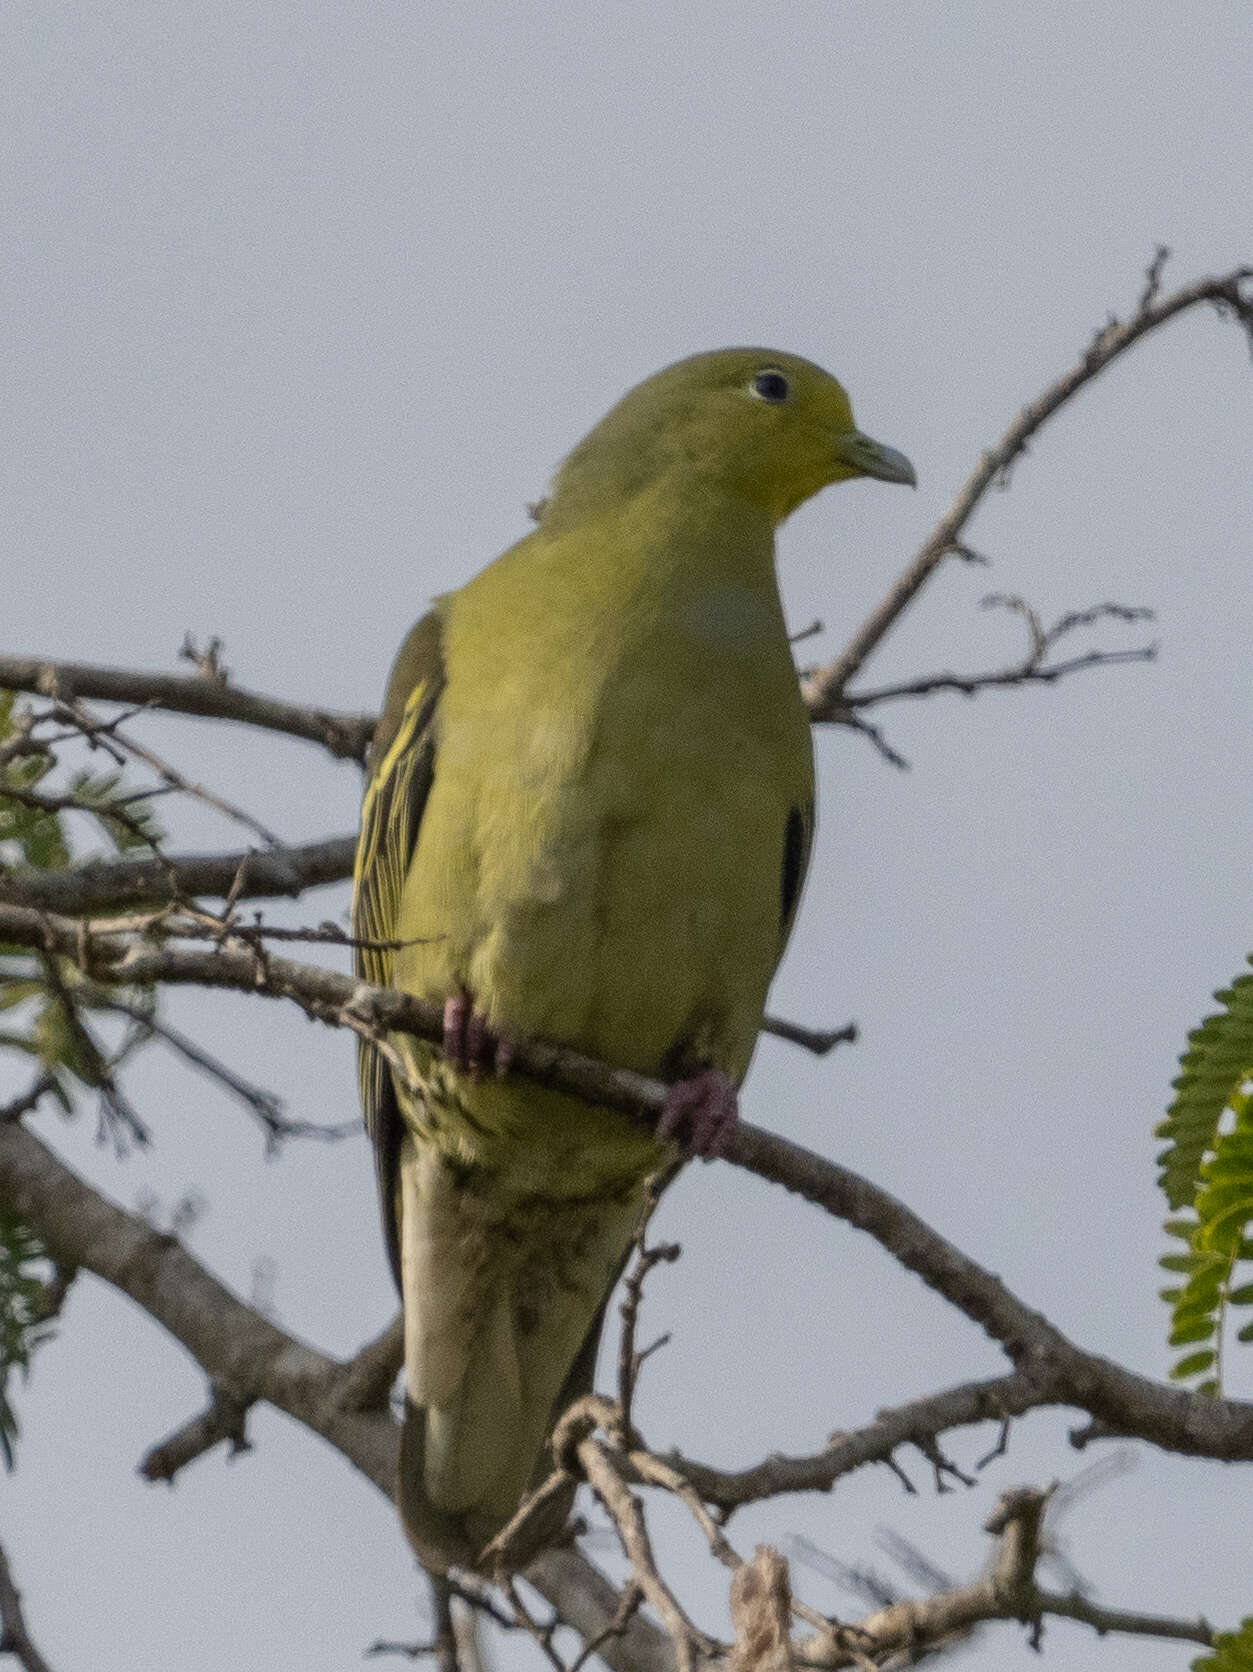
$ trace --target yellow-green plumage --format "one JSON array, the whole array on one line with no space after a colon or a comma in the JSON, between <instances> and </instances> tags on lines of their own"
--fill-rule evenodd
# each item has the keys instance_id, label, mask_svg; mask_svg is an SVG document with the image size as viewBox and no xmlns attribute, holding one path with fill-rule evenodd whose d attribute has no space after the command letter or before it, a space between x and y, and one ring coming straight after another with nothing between
<instances>
[{"instance_id":1,"label":"yellow-green plumage","mask_svg":"<svg viewBox=\"0 0 1253 1672\"><path fill-rule=\"evenodd\" d=\"M534 531L419 622L399 654L374 752L358 857L354 923L360 938L411 942L395 952L362 950L360 972L432 1000L466 992L497 1034L557 1038L606 1061L674 1079L712 1066L738 1083L746 1070L802 880L813 819L811 745L774 576L774 527L823 484L860 473L912 480L904 460L857 433L841 387L809 362L760 350L728 350L679 363L632 391L565 461ZM513 1511L536 1472L554 1416L591 1381L600 1316L637 1222L645 1178L677 1153L627 1118L517 1081L462 1073L435 1048L395 1036L402 1077L369 1045L362 1050L362 1086L406 1321L407 1412L399 1497L409 1535L427 1562L469 1561ZM765 371L783 382L785 397L764 399L755 386Z\"/></svg>"}]
</instances>

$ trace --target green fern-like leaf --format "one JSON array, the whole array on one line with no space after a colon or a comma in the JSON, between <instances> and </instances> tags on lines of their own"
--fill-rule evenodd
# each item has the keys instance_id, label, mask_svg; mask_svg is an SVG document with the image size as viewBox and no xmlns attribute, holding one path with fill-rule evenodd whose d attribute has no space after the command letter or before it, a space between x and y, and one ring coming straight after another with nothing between
<instances>
[{"instance_id":1,"label":"green fern-like leaf","mask_svg":"<svg viewBox=\"0 0 1253 1672\"><path fill-rule=\"evenodd\" d=\"M141 799L133 799L125 793L127 788L122 773L115 771L97 774L84 771L72 775L68 788L84 808L95 809L99 826L117 850L122 853L155 847L161 836L161 828L151 808Z\"/></svg>"},{"instance_id":2,"label":"green fern-like leaf","mask_svg":"<svg viewBox=\"0 0 1253 1672\"><path fill-rule=\"evenodd\" d=\"M1216 996L1226 1009L1208 1018L1190 1036L1171 1110L1155 1132L1170 1142L1160 1157L1160 1182L1172 1208L1185 1210L1165 1222L1165 1231L1183 1245L1179 1252L1165 1254L1159 1264L1185 1281L1160 1292L1172 1310L1169 1345L1185 1350L1170 1372L1174 1380L1195 1381L1197 1391L1216 1394L1221 1390L1224 1335L1237 1310L1253 1307L1253 1283L1238 1281L1241 1266L1253 1258L1253 1245L1246 1234L1253 1219L1253 1056L1253 975L1245 974ZM1236 1330L1237 1342L1253 1340L1252 1319Z\"/></svg>"},{"instance_id":3,"label":"green fern-like leaf","mask_svg":"<svg viewBox=\"0 0 1253 1672\"><path fill-rule=\"evenodd\" d=\"M1253 1616L1243 1620L1237 1631L1225 1633L1215 1635L1213 1652L1194 1659L1191 1664L1192 1672L1253 1672Z\"/></svg>"},{"instance_id":4,"label":"green fern-like leaf","mask_svg":"<svg viewBox=\"0 0 1253 1672\"><path fill-rule=\"evenodd\" d=\"M1160 1183L1173 1209L1192 1207L1198 1187L1202 1161L1213 1146L1222 1115L1253 1071L1253 974L1242 974L1227 988L1214 996L1225 1009L1207 1018L1189 1036L1188 1046L1180 1060L1181 1073L1174 1083L1176 1095L1165 1119L1156 1127L1154 1135L1167 1140L1167 1147L1159 1156Z\"/></svg>"}]
</instances>

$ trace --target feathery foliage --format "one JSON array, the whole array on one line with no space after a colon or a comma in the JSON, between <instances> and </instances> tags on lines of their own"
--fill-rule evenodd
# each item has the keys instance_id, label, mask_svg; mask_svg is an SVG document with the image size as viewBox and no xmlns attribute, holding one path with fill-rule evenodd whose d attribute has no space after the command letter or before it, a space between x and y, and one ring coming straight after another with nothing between
<instances>
[{"instance_id":1,"label":"feathery foliage","mask_svg":"<svg viewBox=\"0 0 1253 1672\"><path fill-rule=\"evenodd\" d=\"M1184 1350L1171 1372L1173 1380L1197 1380L1197 1391L1217 1393L1221 1390L1224 1334L1232 1309L1253 1308L1253 1281L1239 1282L1240 1267L1253 1259L1253 1240L1246 1234L1253 1217L1253 974L1243 974L1215 996L1223 1008L1190 1033L1170 1111L1154 1132L1169 1143L1159 1157L1161 1185L1176 1216L1165 1221L1165 1231L1185 1246L1164 1256L1159 1264L1185 1281L1159 1291L1172 1310L1169 1344ZM1253 1314L1235 1333L1238 1342L1253 1342Z\"/></svg>"},{"instance_id":2,"label":"feathery foliage","mask_svg":"<svg viewBox=\"0 0 1253 1672\"><path fill-rule=\"evenodd\" d=\"M34 1349L54 1333L46 1321L46 1285L40 1268L46 1264L47 1254L32 1231L15 1215L0 1205L0 1456L9 1470L14 1466L14 1445L19 1427L9 1394L10 1378L15 1371L26 1375Z\"/></svg>"},{"instance_id":3,"label":"feathery foliage","mask_svg":"<svg viewBox=\"0 0 1253 1672\"><path fill-rule=\"evenodd\" d=\"M0 692L0 876L31 870L60 870L76 858L70 832L71 820L85 821L104 835L112 852L154 851L162 833L143 798L128 790L119 769L97 772L78 770L60 778L56 745L42 738L28 711L8 692ZM69 961L32 955L28 950L0 942L0 1012L7 1024L0 1028L0 1048L31 1058L49 1079L49 1090L70 1113L76 1084L102 1092L107 1120L113 1114L110 1054L84 1021L81 1010L91 1007L90 987Z\"/></svg>"},{"instance_id":4,"label":"feathery foliage","mask_svg":"<svg viewBox=\"0 0 1253 1672\"><path fill-rule=\"evenodd\" d=\"M15 701L14 693L0 691L0 876L65 868L75 856L69 825L75 820L103 834L112 852L154 850L161 834L148 806L124 782L121 770L60 772L57 745L74 739L72 731L50 742L29 709ZM13 1119L44 1095L53 1096L67 1114L73 1111L75 1093L85 1087L101 1094L102 1129L117 1142L144 1142L145 1130L115 1082L114 1072L122 1058L147 1035L134 1027L118 1048L109 1047L84 1018L95 998L90 984L70 962L0 943L0 1060L29 1059L36 1072L25 1097L20 1094L8 1112ZM48 1290L41 1273L48 1256L29 1227L0 1200L0 1458L11 1468L17 1425L11 1398L13 1372L27 1373L34 1349L53 1333L48 1321ZM143 989L127 989L126 996L140 1009L154 1010L155 998Z\"/></svg>"}]
</instances>

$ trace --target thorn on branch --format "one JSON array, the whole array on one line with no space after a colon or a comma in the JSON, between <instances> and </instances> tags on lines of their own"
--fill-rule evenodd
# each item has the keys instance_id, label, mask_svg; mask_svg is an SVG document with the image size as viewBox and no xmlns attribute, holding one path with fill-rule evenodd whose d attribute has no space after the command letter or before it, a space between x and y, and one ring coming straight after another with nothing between
<instances>
[{"instance_id":1,"label":"thorn on branch","mask_svg":"<svg viewBox=\"0 0 1253 1672\"><path fill-rule=\"evenodd\" d=\"M1111 312L1106 315L1105 323L1093 333L1084 356L1084 368L1093 374L1100 369L1109 356L1109 352L1123 328L1117 316Z\"/></svg>"},{"instance_id":2,"label":"thorn on branch","mask_svg":"<svg viewBox=\"0 0 1253 1672\"><path fill-rule=\"evenodd\" d=\"M1145 283L1137 304L1137 314L1143 316L1149 312L1157 300L1160 293L1163 273L1171 254L1170 247L1160 243L1145 271Z\"/></svg>"},{"instance_id":3,"label":"thorn on branch","mask_svg":"<svg viewBox=\"0 0 1253 1672\"><path fill-rule=\"evenodd\" d=\"M1008 1444L1012 1426L1012 1418L1005 1415L1002 1419L998 1437L992 1448L978 1459L974 1465L976 1472L981 1472L998 1458L1006 1455L1008 1450Z\"/></svg>"},{"instance_id":4,"label":"thorn on branch","mask_svg":"<svg viewBox=\"0 0 1253 1672\"><path fill-rule=\"evenodd\" d=\"M767 1015L762 1021L762 1031L800 1046L818 1056L824 1056L839 1044L856 1042L858 1035L857 1023L851 1022L837 1029L815 1030L787 1020Z\"/></svg>"},{"instance_id":5,"label":"thorn on branch","mask_svg":"<svg viewBox=\"0 0 1253 1672\"><path fill-rule=\"evenodd\" d=\"M188 631L178 652L179 659L191 663L202 677L220 686L225 686L229 683L230 671L221 660L224 644L220 637L213 635L202 650Z\"/></svg>"},{"instance_id":6,"label":"thorn on branch","mask_svg":"<svg viewBox=\"0 0 1253 1672\"><path fill-rule=\"evenodd\" d=\"M1101 1419L1094 1419L1088 1423L1070 1430L1068 1434L1068 1442L1074 1450L1081 1451L1094 1441L1125 1439L1129 1437L1126 1431Z\"/></svg>"},{"instance_id":7,"label":"thorn on branch","mask_svg":"<svg viewBox=\"0 0 1253 1672\"><path fill-rule=\"evenodd\" d=\"M945 1494L953 1489L948 1483L949 1477L967 1487L974 1487L976 1481L944 1454L934 1436L922 1435L914 1439L914 1444L932 1466L935 1492Z\"/></svg>"},{"instance_id":8,"label":"thorn on branch","mask_svg":"<svg viewBox=\"0 0 1253 1672\"><path fill-rule=\"evenodd\" d=\"M917 1490L912 1481L892 1453L881 1460L886 1467L897 1477L907 1495L917 1495Z\"/></svg>"},{"instance_id":9,"label":"thorn on branch","mask_svg":"<svg viewBox=\"0 0 1253 1672\"><path fill-rule=\"evenodd\" d=\"M909 761L888 743L881 729L867 720L856 709L860 706L868 706L866 699L850 698L847 705L837 714L833 714L830 718L865 736L884 760L898 770L907 771L910 767Z\"/></svg>"}]
</instances>

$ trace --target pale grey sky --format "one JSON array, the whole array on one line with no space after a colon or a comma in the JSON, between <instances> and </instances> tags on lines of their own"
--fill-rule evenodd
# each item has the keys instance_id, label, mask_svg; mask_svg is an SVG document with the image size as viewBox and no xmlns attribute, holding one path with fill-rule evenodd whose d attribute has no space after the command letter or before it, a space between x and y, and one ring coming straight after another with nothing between
<instances>
[{"instance_id":1,"label":"pale grey sky","mask_svg":"<svg viewBox=\"0 0 1253 1672\"><path fill-rule=\"evenodd\" d=\"M1253 259L1253 10L1239 2L1090 4L691 0L600 4L19 4L0 23L3 649L169 667L185 631L220 635L242 683L334 705L373 706L397 641L431 594L460 583L518 534L555 461L626 386L681 353L745 340L808 353L845 379L861 424L914 458L917 495L862 482L821 496L784 532L780 573L793 625L821 617L833 651L901 566L983 446L1137 289L1155 242L1174 247L1168 282ZM845 731L818 739L822 797L817 860L774 1008L812 1023L858 1018L862 1043L821 1064L767 1041L746 1089L746 1113L886 1184L1085 1344L1151 1374L1166 1370L1152 1137L1185 1032L1250 950L1248 802L1253 376L1237 331L1196 313L1123 362L1048 430L970 531L992 570L946 570L871 666L870 680L1003 663L1020 649L1014 620L977 611L985 591L1022 592L1047 615L1108 599L1155 607L1161 660L1039 690L931 700L881 716L913 770L898 774ZM201 1460L167 1493L136 1479L143 1450L199 1407L201 1376L130 1304L84 1280L22 1397L20 1470L0 1483L0 1526L42 1648L59 1672L353 1668L374 1636L421 1636L411 1562L388 1505L321 1445L273 1413L257 1415L248 1458ZM727 1168L681 1180L661 1218L685 1257L651 1284L646 1326L676 1333L647 1373L639 1415L650 1440L728 1462L815 1445L879 1407L997 1367L992 1348L864 1239ZM155 1155L121 1165L50 1113L37 1129L122 1203L204 1196L191 1247L245 1294L261 1262L278 1319L327 1349L349 1352L391 1312L364 1143L292 1148L267 1165L247 1120L210 1089L152 1057L133 1086L160 1139ZM1079 1504L1060 1527L1069 1558L1107 1603L1234 1619L1253 1608L1249 1477L1138 1451L1136 1467ZM1033 1418L974 1491L906 1499L884 1470L742 1517L739 1544L801 1532L843 1560L888 1569L873 1532L889 1525L961 1577L984 1559L980 1522L1001 1487L1079 1471L1059 1416ZM292 839L346 831L356 818L357 778L303 746L166 720L147 735ZM178 997L169 1011L312 1119L340 1119L355 1106L350 1043L256 1002ZM1180 1669L1188 1650L1098 1639L1059 1623L1045 1641L1051 1672ZM715 1625L726 1578L668 1514L666 1542ZM1036 1666L1020 1635L998 1629L965 1653L971 1668ZM179 843L234 843L232 829L194 812L177 817ZM802 1574L809 1601L847 1614L852 1600ZM1253 1393L1253 1353L1232 1361L1232 1392ZM341 912L342 890L309 901L306 918ZM1109 627L1091 641L1112 647L1142 636ZM954 1443L966 1463L987 1447L980 1434Z\"/></svg>"}]
</instances>

